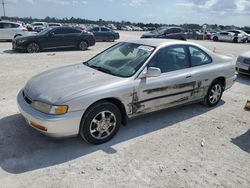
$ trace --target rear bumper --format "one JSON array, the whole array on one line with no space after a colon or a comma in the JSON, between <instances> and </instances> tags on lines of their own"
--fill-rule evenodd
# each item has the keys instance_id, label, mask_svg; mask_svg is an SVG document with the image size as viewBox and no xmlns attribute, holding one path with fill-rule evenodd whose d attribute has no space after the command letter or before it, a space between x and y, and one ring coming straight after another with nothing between
<instances>
[{"instance_id":1,"label":"rear bumper","mask_svg":"<svg viewBox=\"0 0 250 188\"><path fill-rule=\"evenodd\" d=\"M17 102L19 110L26 120L29 125L38 131L45 135L56 138L66 137L70 137L78 135L82 114L83 116L83 111L69 112L63 115L51 115L42 113L32 108L24 99L23 94L23 90L21 90L18 95L17 98ZM46 127L47 131L42 130L38 128L31 124L35 124L44 127Z\"/></svg>"}]
</instances>

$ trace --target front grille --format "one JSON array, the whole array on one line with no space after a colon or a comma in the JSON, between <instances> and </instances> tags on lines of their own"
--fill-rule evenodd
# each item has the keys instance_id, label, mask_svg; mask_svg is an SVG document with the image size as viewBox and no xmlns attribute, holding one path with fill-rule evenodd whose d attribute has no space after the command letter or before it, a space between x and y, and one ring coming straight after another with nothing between
<instances>
[{"instance_id":1,"label":"front grille","mask_svg":"<svg viewBox=\"0 0 250 188\"><path fill-rule=\"evenodd\" d=\"M250 74L250 70L239 69L239 72L246 73L246 74Z\"/></svg>"},{"instance_id":2,"label":"front grille","mask_svg":"<svg viewBox=\"0 0 250 188\"><path fill-rule=\"evenodd\" d=\"M250 59L244 59L244 63L247 64L249 64L250 66Z\"/></svg>"},{"instance_id":3,"label":"front grille","mask_svg":"<svg viewBox=\"0 0 250 188\"><path fill-rule=\"evenodd\" d=\"M29 105L30 103L31 105L32 101L24 92L23 90L23 96L25 100Z\"/></svg>"}]
</instances>

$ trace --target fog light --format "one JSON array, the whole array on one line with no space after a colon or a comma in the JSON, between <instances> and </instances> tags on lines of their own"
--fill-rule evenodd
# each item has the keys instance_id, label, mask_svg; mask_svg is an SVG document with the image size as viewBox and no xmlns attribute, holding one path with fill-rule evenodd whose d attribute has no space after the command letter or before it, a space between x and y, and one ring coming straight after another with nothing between
<instances>
[{"instance_id":1,"label":"fog light","mask_svg":"<svg viewBox=\"0 0 250 188\"><path fill-rule=\"evenodd\" d=\"M34 122L30 122L31 126L32 126L38 129L43 131L47 131L48 130L47 127L40 125Z\"/></svg>"}]
</instances>

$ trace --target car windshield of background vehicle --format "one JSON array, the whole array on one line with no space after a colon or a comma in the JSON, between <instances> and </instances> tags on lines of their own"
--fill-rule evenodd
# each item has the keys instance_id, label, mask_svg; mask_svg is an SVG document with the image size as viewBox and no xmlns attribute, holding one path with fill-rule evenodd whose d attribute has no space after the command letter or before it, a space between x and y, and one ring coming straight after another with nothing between
<instances>
[{"instance_id":1,"label":"car windshield of background vehicle","mask_svg":"<svg viewBox=\"0 0 250 188\"><path fill-rule=\"evenodd\" d=\"M138 44L131 43L127 43L123 42L125 43L120 43L112 47L105 51L88 61L85 65L96 69L103 72L121 77L129 77L136 73L138 70L144 63L150 55L151 55L155 48L154 47Z\"/></svg>"}]
</instances>

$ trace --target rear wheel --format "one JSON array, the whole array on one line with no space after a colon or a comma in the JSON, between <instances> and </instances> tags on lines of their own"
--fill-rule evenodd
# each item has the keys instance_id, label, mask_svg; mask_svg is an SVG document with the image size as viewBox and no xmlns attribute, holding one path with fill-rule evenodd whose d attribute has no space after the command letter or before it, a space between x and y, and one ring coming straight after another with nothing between
<instances>
[{"instance_id":1,"label":"rear wheel","mask_svg":"<svg viewBox=\"0 0 250 188\"><path fill-rule=\"evenodd\" d=\"M82 51L87 50L88 46L87 42L85 41L80 41L78 47L81 51L82 49Z\"/></svg>"},{"instance_id":2,"label":"rear wheel","mask_svg":"<svg viewBox=\"0 0 250 188\"><path fill-rule=\"evenodd\" d=\"M114 137L118 131L121 123L121 113L118 107L112 103L106 101L102 101L97 103L91 107L90 108L85 114L81 123L80 130L80 134L83 139L89 143L94 144L100 144L104 143L108 141Z\"/></svg>"},{"instance_id":3,"label":"rear wheel","mask_svg":"<svg viewBox=\"0 0 250 188\"><path fill-rule=\"evenodd\" d=\"M208 90L207 93L207 94L204 98L204 104L209 107L212 107L217 105L221 99L223 93L223 89L224 90L222 81L218 80L215 80L211 85Z\"/></svg>"},{"instance_id":4,"label":"rear wheel","mask_svg":"<svg viewBox=\"0 0 250 188\"><path fill-rule=\"evenodd\" d=\"M27 47L26 49L28 53L36 53L40 51L40 48L38 44L33 42L34 43L30 43Z\"/></svg>"},{"instance_id":5,"label":"rear wheel","mask_svg":"<svg viewBox=\"0 0 250 188\"><path fill-rule=\"evenodd\" d=\"M238 38L236 36L233 40L234 43L238 43Z\"/></svg>"},{"instance_id":6,"label":"rear wheel","mask_svg":"<svg viewBox=\"0 0 250 188\"><path fill-rule=\"evenodd\" d=\"M214 38L213 36L213 41L218 41L218 37L216 35Z\"/></svg>"}]
</instances>

